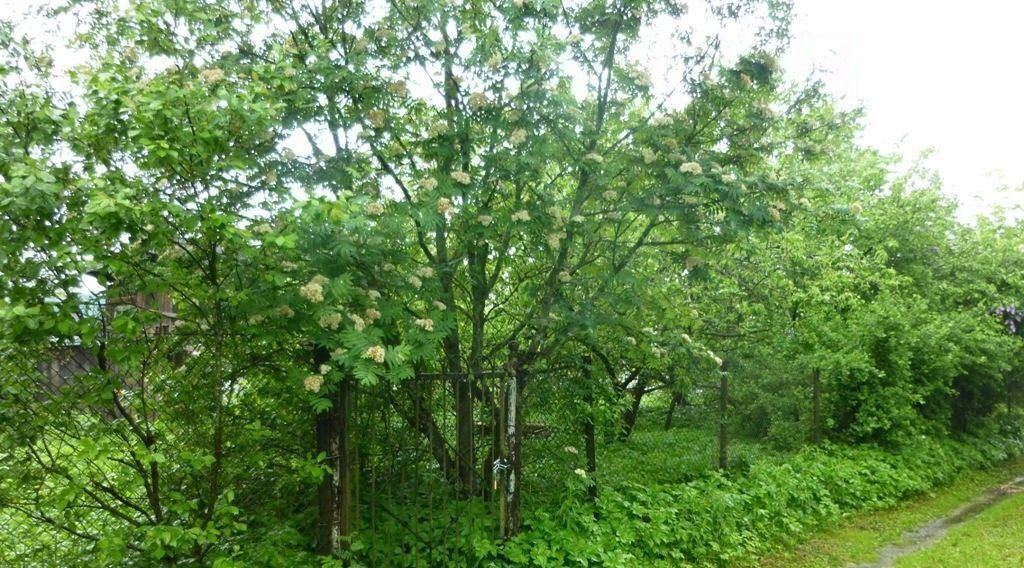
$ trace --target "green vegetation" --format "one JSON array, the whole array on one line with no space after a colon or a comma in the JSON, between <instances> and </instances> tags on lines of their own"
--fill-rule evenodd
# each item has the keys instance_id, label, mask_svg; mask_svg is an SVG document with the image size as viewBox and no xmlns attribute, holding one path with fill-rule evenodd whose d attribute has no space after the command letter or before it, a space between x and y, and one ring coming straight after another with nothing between
<instances>
[{"instance_id":1,"label":"green vegetation","mask_svg":"<svg viewBox=\"0 0 1024 568\"><path fill-rule=\"evenodd\" d=\"M854 514L843 518L836 527L827 529L789 550L768 555L758 561L757 565L763 568L835 568L877 560L879 551L885 546L899 543L906 532L935 519L945 517L962 504L980 495L988 489L1024 473L1024 464L1018 459L1002 465L968 475L949 485L889 508Z\"/></svg>"},{"instance_id":2,"label":"green vegetation","mask_svg":"<svg viewBox=\"0 0 1024 568\"><path fill-rule=\"evenodd\" d=\"M0 565L117 566L726 566L749 562L854 512L883 509L1021 453L1024 379L1024 225L998 215L964 224L932 171L860 144L860 111L842 107L819 79L793 80L781 67L791 15L788 1L558 0L322 0L67 0L45 14L75 27L71 37L24 37L18 21L0 20L0 442ZM653 74L644 65L652 49L665 54L672 70Z\"/></svg>"},{"instance_id":3,"label":"green vegetation","mask_svg":"<svg viewBox=\"0 0 1024 568\"><path fill-rule=\"evenodd\" d=\"M1021 545L1021 535L1024 528L1024 495L1017 494L983 512L976 518L951 529L947 535L934 546L923 551L898 560L895 565L902 568L934 567L993 568L1005 568L1021 566L1024 561L1024 549Z\"/></svg>"}]
</instances>

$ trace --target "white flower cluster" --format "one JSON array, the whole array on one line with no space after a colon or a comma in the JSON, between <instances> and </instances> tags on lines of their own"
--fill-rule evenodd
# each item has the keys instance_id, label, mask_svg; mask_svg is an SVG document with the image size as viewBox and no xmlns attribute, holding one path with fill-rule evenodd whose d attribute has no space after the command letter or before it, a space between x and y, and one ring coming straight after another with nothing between
<instances>
[{"instance_id":1,"label":"white flower cluster","mask_svg":"<svg viewBox=\"0 0 1024 568\"><path fill-rule=\"evenodd\" d=\"M419 182L420 187L425 190L430 191L436 189L438 183L436 179L432 178L425 178Z\"/></svg>"},{"instance_id":2,"label":"white flower cluster","mask_svg":"<svg viewBox=\"0 0 1024 568\"><path fill-rule=\"evenodd\" d=\"M457 182L461 184L467 184L471 183L471 178L470 174L460 170L456 170L450 173L450 177Z\"/></svg>"},{"instance_id":3,"label":"white flower cluster","mask_svg":"<svg viewBox=\"0 0 1024 568\"><path fill-rule=\"evenodd\" d=\"M315 374L306 377L303 382L305 389L314 393L319 392L323 382L323 376Z\"/></svg>"},{"instance_id":4,"label":"white flower cluster","mask_svg":"<svg viewBox=\"0 0 1024 568\"><path fill-rule=\"evenodd\" d=\"M321 275L316 275L306 284L300 287L299 290L300 295L302 296L312 303L320 303L324 301L323 290L323 286L328 282L327 278Z\"/></svg>"},{"instance_id":5,"label":"white flower cluster","mask_svg":"<svg viewBox=\"0 0 1024 568\"><path fill-rule=\"evenodd\" d=\"M365 329L366 323L364 319L358 315L354 314L348 314L348 318L353 322L353 328L357 331L362 331Z\"/></svg>"},{"instance_id":6,"label":"white flower cluster","mask_svg":"<svg viewBox=\"0 0 1024 568\"><path fill-rule=\"evenodd\" d=\"M414 320L414 324L420 327L426 331L433 331L434 321L428 318L418 319Z\"/></svg>"},{"instance_id":7,"label":"white flower cluster","mask_svg":"<svg viewBox=\"0 0 1024 568\"><path fill-rule=\"evenodd\" d=\"M493 220L493 217L489 215L480 215L477 219L478 222L485 227L490 225Z\"/></svg>"},{"instance_id":8,"label":"white flower cluster","mask_svg":"<svg viewBox=\"0 0 1024 568\"><path fill-rule=\"evenodd\" d=\"M645 148L641 151L645 164L650 164L654 162L657 158L657 153L653 150L649 148Z\"/></svg>"},{"instance_id":9,"label":"white flower cluster","mask_svg":"<svg viewBox=\"0 0 1024 568\"><path fill-rule=\"evenodd\" d=\"M527 133L525 129L515 129L509 136L509 141L514 145L519 145L524 143L527 139Z\"/></svg>"},{"instance_id":10,"label":"white flower cluster","mask_svg":"<svg viewBox=\"0 0 1024 568\"><path fill-rule=\"evenodd\" d=\"M429 278L434 275L434 271L432 267L424 266L416 270L415 274L423 278Z\"/></svg>"},{"instance_id":11,"label":"white flower cluster","mask_svg":"<svg viewBox=\"0 0 1024 568\"><path fill-rule=\"evenodd\" d=\"M529 221L530 217L529 212L524 209L516 212L511 216L511 221Z\"/></svg>"},{"instance_id":12,"label":"white flower cluster","mask_svg":"<svg viewBox=\"0 0 1024 568\"><path fill-rule=\"evenodd\" d=\"M374 361L377 363L384 363L386 353L384 348L379 345L375 345L365 349L367 350L363 353L363 357Z\"/></svg>"},{"instance_id":13,"label":"white flower cluster","mask_svg":"<svg viewBox=\"0 0 1024 568\"><path fill-rule=\"evenodd\" d=\"M572 275L567 271L562 271L558 273L558 278L561 282L566 283L570 282L572 279Z\"/></svg>"},{"instance_id":14,"label":"white flower cluster","mask_svg":"<svg viewBox=\"0 0 1024 568\"><path fill-rule=\"evenodd\" d=\"M219 68L209 68L201 71L200 74L200 79L207 83L216 83L225 79L225 74L223 70Z\"/></svg>"},{"instance_id":15,"label":"white flower cluster","mask_svg":"<svg viewBox=\"0 0 1024 568\"><path fill-rule=\"evenodd\" d=\"M455 209L453 204L450 199L442 197L438 200L437 209L438 213L445 217L449 217L453 214Z\"/></svg>"},{"instance_id":16,"label":"white flower cluster","mask_svg":"<svg viewBox=\"0 0 1024 568\"><path fill-rule=\"evenodd\" d=\"M366 117L368 122L375 128L382 128L385 124L386 120L386 116L384 111L379 109L374 109L369 111L368 110Z\"/></svg>"},{"instance_id":17,"label":"white flower cluster","mask_svg":"<svg viewBox=\"0 0 1024 568\"><path fill-rule=\"evenodd\" d=\"M320 316L319 323L322 328L333 330L337 330L342 320L341 314L334 312Z\"/></svg>"},{"instance_id":18,"label":"white flower cluster","mask_svg":"<svg viewBox=\"0 0 1024 568\"><path fill-rule=\"evenodd\" d=\"M592 161L596 163L604 163L604 158L599 154L591 152L587 154L584 158L588 160Z\"/></svg>"},{"instance_id":19,"label":"white flower cluster","mask_svg":"<svg viewBox=\"0 0 1024 568\"><path fill-rule=\"evenodd\" d=\"M488 99L485 93L480 92L476 92L471 94L468 99L469 105L472 109L477 110L484 107L488 104Z\"/></svg>"},{"instance_id":20,"label":"white flower cluster","mask_svg":"<svg viewBox=\"0 0 1024 568\"><path fill-rule=\"evenodd\" d=\"M703 171L701 166L699 163L691 161L692 162L685 162L679 166L679 172L691 174L696 175L700 175Z\"/></svg>"},{"instance_id":21,"label":"white flower cluster","mask_svg":"<svg viewBox=\"0 0 1024 568\"><path fill-rule=\"evenodd\" d=\"M713 352L711 350L707 350L706 352L709 357L715 362L716 366L721 367L722 363L723 363L722 359Z\"/></svg>"},{"instance_id":22,"label":"white flower cluster","mask_svg":"<svg viewBox=\"0 0 1024 568\"><path fill-rule=\"evenodd\" d=\"M384 212L384 207L381 203L377 202L370 202L366 207L366 212L371 215L378 216L382 215Z\"/></svg>"}]
</instances>

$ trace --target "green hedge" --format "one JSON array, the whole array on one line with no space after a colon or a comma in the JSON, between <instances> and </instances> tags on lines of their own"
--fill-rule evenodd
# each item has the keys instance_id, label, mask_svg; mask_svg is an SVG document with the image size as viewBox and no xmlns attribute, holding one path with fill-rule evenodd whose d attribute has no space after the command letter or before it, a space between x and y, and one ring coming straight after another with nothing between
<instances>
[{"instance_id":1,"label":"green hedge","mask_svg":"<svg viewBox=\"0 0 1024 568\"><path fill-rule=\"evenodd\" d=\"M738 564L806 535L811 528L832 523L850 512L885 507L953 481L969 471L995 464L1022 453L1022 440L1018 434L1005 433L959 440L924 438L896 450L869 446L834 446L802 451L785 460L755 464L746 475L733 479L716 474L685 484L630 484L608 487L602 484L598 503L588 503L585 496L586 479L571 480L564 505L558 510L530 516L525 534L497 549L483 550L483 566L722 566Z\"/></svg>"}]
</instances>

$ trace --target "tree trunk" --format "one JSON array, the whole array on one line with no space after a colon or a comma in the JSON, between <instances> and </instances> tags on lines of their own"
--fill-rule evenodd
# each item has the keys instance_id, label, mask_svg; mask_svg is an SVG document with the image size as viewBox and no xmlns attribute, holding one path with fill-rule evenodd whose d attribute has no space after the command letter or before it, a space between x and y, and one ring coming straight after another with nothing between
<instances>
[{"instance_id":1,"label":"tree trunk","mask_svg":"<svg viewBox=\"0 0 1024 568\"><path fill-rule=\"evenodd\" d=\"M418 432L425 438L443 476L454 485L458 484L459 479L455 464L455 460L449 451L443 435L429 408L426 405L421 390L422 384L403 383L402 389L409 398L411 406L407 408L395 398L391 398L391 404L412 429Z\"/></svg>"},{"instance_id":2,"label":"tree trunk","mask_svg":"<svg viewBox=\"0 0 1024 568\"><path fill-rule=\"evenodd\" d=\"M720 372L719 415L719 429L718 444L719 450L718 465L720 470L725 471L728 467L728 406L729 388L727 368L727 364L723 362Z\"/></svg>"},{"instance_id":3,"label":"tree trunk","mask_svg":"<svg viewBox=\"0 0 1024 568\"><path fill-rule=\"evenodd\" d=\"M339 512L336 477L339 468L338 421L340 410L337 404L316 414L316 439L317 451L323 454L332 474L324 476L319 485L317 502L318 510L317 553L323 555L334 556L339 550L341 540ZM326 347L318 346L314 349L313 358L314 367L317 368L328 361L330 357Z\"/></svg>"},{"instance_id":4,"label":"tree trunk","mask_svg":"<svg viewBox=\"0 0 1024 568\"><path fill-rule=\"evenodd\" d=\"M522 391L525 384L525 374L518 359L518 349L516 344L512 343L509 350L510 354L508 368L509 373L505 404L506 425L505 430L505 445L507 449L507 457L505 463L506 482L504 488L502 533L504 538L512 538L519 534L521 526L522 432Z\"/></svg>"},{"instance_id":5,"label":"tree trunk","mask_svg":"<svg viewBox=\"0 0 1024 568\"><path fill-rule=\"evenodd\" d=\"M683 394L677 392L672 394L670 404L665 417L664 428L665 431L669 431L672 427L673 423L673 418L677 407L682 402Z\"/></svg>"},{"instance_id":6,"label":"tree trunk","mask_svg":"<svg viewBox=\"0 0 1024 568\"><path fill-rule=\"evenodd\" d=\"M585 454L587 462L587 472L591 478L588 494L592 501L598 498L598 488L594 475L597 469L596 448L596 441L594 395L595 386L590 371L591 360L587 356L583 363L583 375L586 382L584 389L585 395L586 411L583 427L583 433L585 441Z\"/></svg>"},{"instance_id":7,"label":"tree trunk","mask_svg":"<svg viewBox=\"0 0 1024 568\"><path fill-rule=\"evenodd\" d=\"M635 384L632 390L632 398L631 405L623 417L623 422L619 437L620 441L626 441L631 434L635 426L643 396L646 392L646 378L641 374L637 376Z\"/></svg>"},{"instance_id":8,"label":"tree trunk","mask_svg":"<svg viewBox=\"0 0 1024 568\"><path fill-rule=\"evenodd\" d=\"M821 443L822 436L821 425L821 388L820 373L819 369L814 369L812 376L812 428L811 433L812 443L816 445Z\"/></svg>"}]
</instances>

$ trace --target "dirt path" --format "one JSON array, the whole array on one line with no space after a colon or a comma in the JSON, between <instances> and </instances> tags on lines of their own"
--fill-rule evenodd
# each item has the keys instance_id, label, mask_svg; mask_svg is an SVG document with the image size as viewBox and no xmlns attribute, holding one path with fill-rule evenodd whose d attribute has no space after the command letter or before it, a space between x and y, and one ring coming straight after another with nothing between
<instances>
[{"instance_id":1,"label":"dirt path","mask_svg":"<svg viewBox=\"0 0 1024 568\"><path fill-rule=\"evenodd\" d=\"M850 564L848 568L892 568L897 559L929 547L942 538L950 528L973 518L1010 495L1024 491L1024 476L1020 476L1004 484L992 488L980 496L959 507L947 516L931 521L905 533L899 543L886 546L881 550L879 560L870 563Z\"/></svg>"}]
</instances>

